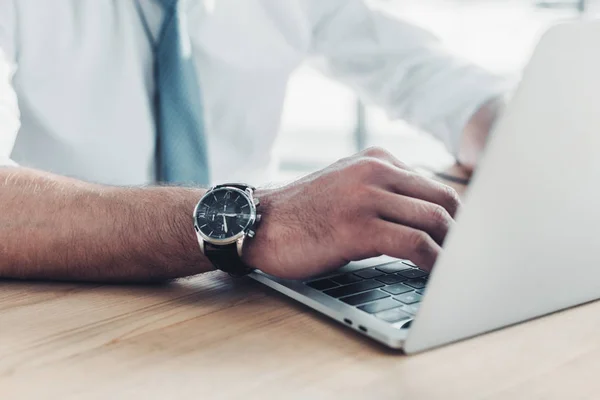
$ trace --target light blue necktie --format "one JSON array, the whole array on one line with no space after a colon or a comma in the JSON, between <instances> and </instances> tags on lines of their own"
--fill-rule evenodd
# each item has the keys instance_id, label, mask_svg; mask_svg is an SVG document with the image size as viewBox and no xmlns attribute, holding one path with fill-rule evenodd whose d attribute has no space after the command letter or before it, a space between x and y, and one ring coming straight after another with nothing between
<instances>
[{"instance_id":1,"label":"light blue necktie","mask_svg":"<svg viewBox=\"0 0 600 400\"><path fill-rule=\"evenodd\" d=\"M207 146L204 131L203 108L199 84L190 48L189 36L182 23L182 14L178 11L181 2L177 0L159 0L166 12L155 51L155 73L157 96L157 150L156 154L158 181L171 183L209 185L209 171Z\"/></svg>"}]
</instances>

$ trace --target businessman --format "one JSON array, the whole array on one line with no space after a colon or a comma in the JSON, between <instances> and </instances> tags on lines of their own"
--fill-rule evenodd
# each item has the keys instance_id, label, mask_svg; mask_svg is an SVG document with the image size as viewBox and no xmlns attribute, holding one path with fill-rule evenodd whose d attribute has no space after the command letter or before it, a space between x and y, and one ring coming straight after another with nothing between
<instances>
[{"instance_id":1,"label":"businessman","mask_svg":"<svg viewBox=\"0 0 600 400\"><path fill-rule=\"evenodd\" d=\"M116 281L149 281L170 279L208 271L221 266L206 254L206 246L218 247L218 240L198 244L191 214L211 183L266 181L273 166L272 147L277 134L286 83L291 73L302 63L309 60L326 73L355 89L364 99L440 138L465 166L474 166L494 117L505 82L449 54L430 33L372 10L361 0L250 0L246 1L158 0L0 0L0 241L0 277ZM455 191L420 176L383 149L369 149L284 187L256 190L253 195L262 218L237 254L229 254L231 262L286 278L300 278L334 269L349 261L383 254L411 259L424 268L432 268L459 204ZM226 218L238 218L224 207L210 215L223 220L223 236L229 229Z\"/></svg>"}]
</instances>

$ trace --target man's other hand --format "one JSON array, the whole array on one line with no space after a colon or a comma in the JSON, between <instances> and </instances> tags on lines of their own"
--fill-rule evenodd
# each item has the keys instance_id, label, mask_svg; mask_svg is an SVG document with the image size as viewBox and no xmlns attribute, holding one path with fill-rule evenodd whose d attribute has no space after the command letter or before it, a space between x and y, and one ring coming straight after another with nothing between
<instances>
[{"instance_id":1,"label":"man's other hand","mask_svg":"<svg viewBox=\"0 0 600 400\"><path fill-rule=\"evenodd\" d=\"M354 156L341 160L322 170L281 188L260 190L255 195L261 199L263 219L255 237L246 241L244 256L246 263L267 273L284 278L299 279L330 271L352 261L383 255L413 260L420 268L429 269L433 267L460 203L459 196L453 188L419 175L382 148L370 148Z\"/></svg>"}]
</instances>

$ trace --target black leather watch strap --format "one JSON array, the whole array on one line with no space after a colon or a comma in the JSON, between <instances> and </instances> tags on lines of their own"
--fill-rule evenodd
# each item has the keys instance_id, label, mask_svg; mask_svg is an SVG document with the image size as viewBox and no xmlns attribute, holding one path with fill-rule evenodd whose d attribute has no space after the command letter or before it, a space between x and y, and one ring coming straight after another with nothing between
<instances>
[{"instance_id":1,"label":"black leather watch strap","mask_svg":"<svg viewBox=\"0 0 600 400\"><path fill-rule=\"evenodd\" d=\"M237 252L237 247L236 243L220 246L213 245L205 242L204 249L204 253L217 269L221 270L228 273L233 276L243 276L248 274L253 271L253 269L245 265L241 260Z\"/></svg>"}]
</instances>

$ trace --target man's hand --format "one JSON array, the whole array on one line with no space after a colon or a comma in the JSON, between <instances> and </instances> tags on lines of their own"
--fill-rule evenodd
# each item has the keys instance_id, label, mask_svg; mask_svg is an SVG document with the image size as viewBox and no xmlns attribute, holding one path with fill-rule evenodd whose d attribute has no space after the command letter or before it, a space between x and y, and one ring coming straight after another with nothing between
<instances>
[{"instance_id":1,"label":"man's hand","mask_svg":"<svg viewBox=\"0 0 600 400\"><path fill-rule=\"evenodd\" d=\"M492 127L495 121L500 115L504 109L506 100L503 98L496 98L489 101L479 108L471 118L465 127L460 145L458 157L458 161L467 171L472 172L477 165L484 149Z\"/></svg>"},{"instance_id":2,"label":"man's hand","mask_svg":"<svg viewBox=\"0 0 600 400\"><path fill-rule=\"evenodd\" d=\"M0 259L0 278L47 279L124 282L161 281L208 271L213 268L199 250L191 220L191 211L205 192L201 189L174 187L126 188L102 186L39 171L19 168L0 168ZM282 188L258 191L263 219L255 237L247 239L244 254L245 262L268 273L285 278L302 278L334 269L350 261L376 256L381 254L410 259L423 268L432 268L459 204L458 196L453 189L417 174L382 149L370 149ZM217 216L226 219L230 215L224 211Z\"/></svg>"},{"instance_id":3,"label":"man's hand","mask_svg":"<svg viewBox=\"0 0 600 400\"><path fill-rule=\"evenodd\" d=\"M441 247L460 203L457 193L451 188L417 174L382 148L372 148L349 158L341 160L329 167L284 187L271 190L259 190L256 195L262 200L261 211L263 219L255 237L246 241L243 258L250 265L275 276L298 279L329 271L352 261L382 255L410 259L422 268L430 269L441 251Z\"/></svg>"}]
</instances>

